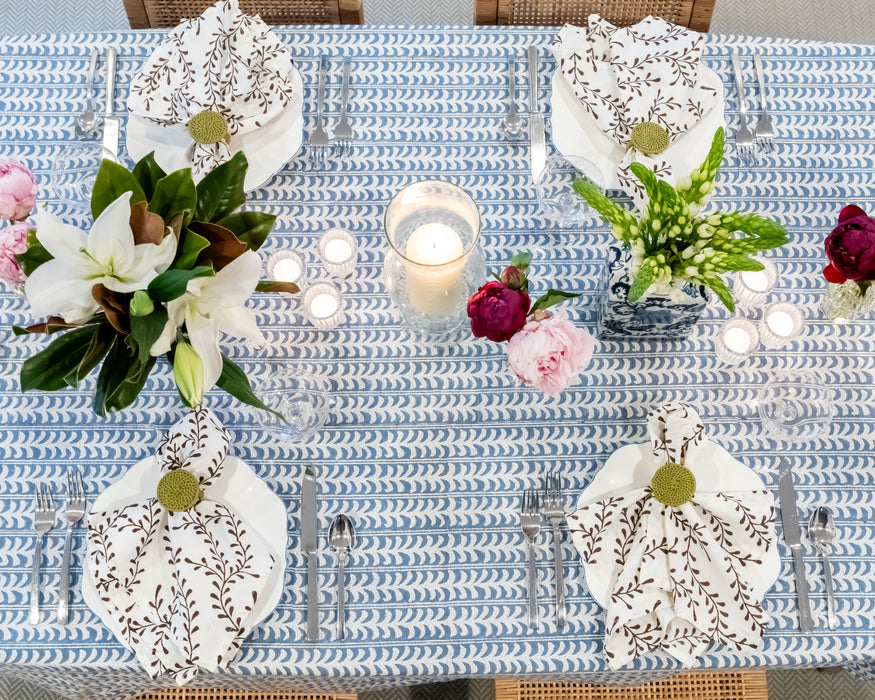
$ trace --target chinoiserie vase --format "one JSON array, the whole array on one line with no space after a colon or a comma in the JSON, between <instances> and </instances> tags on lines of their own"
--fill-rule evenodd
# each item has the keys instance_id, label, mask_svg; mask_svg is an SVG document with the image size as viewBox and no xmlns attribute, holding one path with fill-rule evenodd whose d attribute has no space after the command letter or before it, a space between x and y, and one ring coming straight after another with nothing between
<instances>
[{"instance_id":1,"label":"chinoiserie vase","mask_svg":"<svg viewBox=\"0 0 875 700\"><path fill-rule=\"evenodd\" d=\"M613 246L609 250L608 258L601 283L597 320L597 336L603 339L637 339L676 340L685 338L691 333L707 303L704 287L689 284L684 288L685 296L683 300L672 299L666 295L653 294L635 303L628 302L628 294L632 281L627 274L631 256L627 249Z\"/></svg>"},{"instance_id":2,"label":"chinoiserie vase","mask_svg":"<svg viewBox=\"0 0 875 700\"><path fill-rule=\"evenodd\" d=\"M821 309L825 317L835 323L845 323L855 321L875 308L875 283L869 285L865 292L861 292L857 282L849 281L843 284L829 283L825 294L821 302Z\"/></svg>"}]
</instances>

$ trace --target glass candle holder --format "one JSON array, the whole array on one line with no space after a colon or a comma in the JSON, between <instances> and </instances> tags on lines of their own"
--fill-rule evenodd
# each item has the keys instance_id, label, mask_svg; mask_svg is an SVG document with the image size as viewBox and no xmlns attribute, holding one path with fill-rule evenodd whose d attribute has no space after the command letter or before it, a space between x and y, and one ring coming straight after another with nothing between
<instances>
[{"instance_id":1,"label":"glass candle holder","mask_svg":"<svg viewBox=\"0 0 875 700\"><path fill-rule=\"evenodd\" d=\"M480 216L476 203L463 189L443 181L429 180L412 184L397 193L386 208L383 231L391 249L385 261L384 274L390 296L400 311L406 325L415 331L436 335L447 334L461 327L467 319L465 302L485 282L486 270L480 243Z\"/></svg>"},{"instance_id":2,"label":"glass candle holder","mask_svg":"<svg viewBox=\"0 0 875 700\"><path fill-rule=\"evenodd\" d=\"M799 336L804 325L804 317L799 307L789 302L776 302L766 307L759 328L760 336L764 345L771 348L779 348L784 346L794 339Z\"/></svg>"},{"instance_id":3,"label":"glass candle holder","mask_svg":"<svg viewBox=\"0 0 875 700\"><path fill-rule=\"evenodd\" d=\"M341 228L332 228L325 232L319 239L318 247L323 266L330 275L340 278L344 278L351 274L355 267L357 259L357 243L355 238L348 230Z\"/></svg>"},{"instance_id":4,"label":"glass candle holder","mask_svg":"<svg viewBox=\"0 0 875 700\"><path fill-rule=\"evenodd\" d=\"M300 290L306 285L306 265L301 255L294 251L284 250L272 254L268 259L266 267L266 273L268 278L275 281L296 283Z\"/></svg>"},{"instance_id":5,"label":"glass candle holder","mask_svg":"<svg viewBox=\"0 0 875 700\"><path fill-rule=\"evenodd\" d=\"M764 303L769 292L773 290L778 280L778 274L776 266L768 260L758 257L757 260L764 265L764 269L759 271L744 271L734 274L733 296L740 305L750 308L757 307Z\"/></svg>"},{"instance_id":6,"label":"glass candle holder","mask_svg":"<svg viewBox=\"0 0 875 700\"><path fill-rule=\"evenodd\" d=\"M313 326L321 330L330 330L338 326L342 318L342 297L338 287L328 282L317 282L306 289L303 298L303 306L306 316Z\"/></svg>"},{"instance_id":7,"label":"glass candle holder","mask_svg":"<svg viewBox=\"0 0 875 700\"><path fill-rule=\"evenodd\" d=\"M730 319L723 324L719 330L715 342L715 354L719 360L726 364L737 364L754 354L759 346L760 340L756 325L747 319L736 317Z\"/></svg>"}]
</instances>

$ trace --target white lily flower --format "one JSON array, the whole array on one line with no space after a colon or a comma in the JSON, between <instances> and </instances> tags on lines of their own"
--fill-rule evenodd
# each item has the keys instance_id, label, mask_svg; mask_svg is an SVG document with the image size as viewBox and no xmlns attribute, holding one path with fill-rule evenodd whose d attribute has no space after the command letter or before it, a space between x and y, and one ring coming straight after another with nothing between
<instances>
[{"instance_id":1,"label":"white lily flower","mask_svg":"<svg viewBox=\"0 0 875 700\"><path fill-rule=\"evenodd\" d=\"M101 308L92 298L92 286L102 284L110 290L122 293L145 289L154 278L169 267L175 256L177 241L174 235L165 236L160 244L146 243L135 245L133 232L129 224L131 192L127 192L114 201L97 217L88 233L64 222L46 211L40 213L37 229L37 239L54 258L39 266L25 281L25 294L35 314L41 316L60 315L67 323L83 323Z\"/></svg>"},{"instance_id":2,"label":"white lily flower","mask_svg":"<svg viewBox=\"0 0 875 700\"><path fill-rule=\"evenodd\" d=\"M203 393L209 391L215 384L221 374L222 358L219 343L219 333L241 337L258 344L263 344L266 340L258 328L253 313L243 306L255 289L261 275L261 261L255 252L247 250L213 276L196 278L189 281L183 296L167 302L168 320L160 336L149 350L153 356L168 352L176 336L177 329L184 323L192 346L203 362Z\"/></svg>"}]
</instances>

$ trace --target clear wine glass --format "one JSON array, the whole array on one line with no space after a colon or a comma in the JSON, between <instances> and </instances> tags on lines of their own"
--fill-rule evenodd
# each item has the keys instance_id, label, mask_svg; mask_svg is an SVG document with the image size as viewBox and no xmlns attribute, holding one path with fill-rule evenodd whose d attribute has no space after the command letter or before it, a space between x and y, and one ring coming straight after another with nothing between
<instances>
[{"instance_id":1,"label":"clear wine glass","mask_svg":"<svg viewBox=\"0 0 875 700\"><path fill-rule=\"evenodd\" d=\"M836 412L834 391L811 372L790 371L773 376L759 392L757 406L761 421L770 434L780 438L802 441L810 440L826 435Z\"/></svg>"},{"instance_id":2,"label":"clear wine glass","mask_svg":"<svg viewBox=\"0 0 875 700\"><path fill-rule=\"evenodd\" d=\"M262 410L257 412L257 419L261 428L277 440L300 444L309 441L322 427L328 418L333 401L327 379L318 375L310 368L300 367L270 375L257 381L256 394L274 413Z\"/></svg>"},{"instance_id":3,"label":"clear wine glass","mask_svg":"<svg viewBox=\"0 0 875 700\"><path fill-rule=\"evenodd\" d=\"M603 178L594 163L585 158L576 156L563 157L558 155L554 155L547 159L546 166L535 183L541 212L547 218L561 228L583 227L596 217L587 202L574 191L572 184L576 177L584 176L590 179L599 187L604 188Z\"/></svg>"}]
</instances>

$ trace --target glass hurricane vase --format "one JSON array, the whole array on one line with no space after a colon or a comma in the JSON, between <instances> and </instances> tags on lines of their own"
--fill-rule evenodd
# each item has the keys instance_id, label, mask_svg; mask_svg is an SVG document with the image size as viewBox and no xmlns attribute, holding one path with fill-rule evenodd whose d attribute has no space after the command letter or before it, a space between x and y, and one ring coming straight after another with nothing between
<instances>
[{"instance_id":1,"label":"glass hurricane vase","mask_svg":"<svg viewBox=\"0 0 875 700\"><path fill-rule=\"evenodd\" d=\"M825 294L821 302L821 309L825 317L835 323L847 323L855 320L875 309L875 284L869 284L864 293L856 282L849 281L843 284L829 283Z\"/></svg>"}]
</instances>

